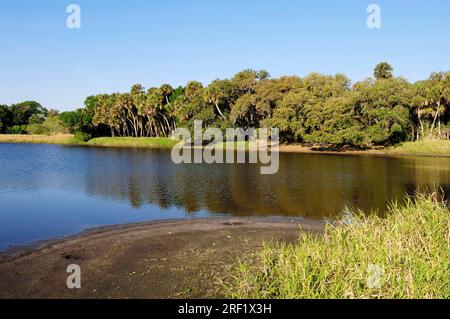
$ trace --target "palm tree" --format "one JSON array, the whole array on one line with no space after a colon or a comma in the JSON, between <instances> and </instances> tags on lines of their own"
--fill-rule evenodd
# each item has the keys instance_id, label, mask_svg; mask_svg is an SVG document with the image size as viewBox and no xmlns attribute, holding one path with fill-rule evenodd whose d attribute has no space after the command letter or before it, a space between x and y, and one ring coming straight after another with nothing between
<instances>
[{"instance_id":1,"label":"palm tree","mask_svg":"<svg viewBox=\"0 0 450 319\"><path fill-rule=\"evenodd\" d=\"M207 88L207 89L204 96L207 103L212 103L215 107L220 116L225 120L227 120L226 119L221 110L219 106L219 104L223 96L222 92L215 87L211 86Z\"/></svg>"},{"instance_id":2,"label":"palm tree","mask_svg":"<svg viewBox=\"0 0 450 319\"><path fill-rule=\"evenodd\" d=\"M415 101L419 121L421 124L421 116L427 117L431 119L431 125L429 135L432 136L435 128L438 127L439 135L441 134L441 118L445 113L450 103L450 89L447 81L450 77L450 73L433 73L429 79L429 80L419 82L416 84L417 90ZM422 133L423 131L423 125L422 127Z\"/></svg>"},{"instance_id":3,"label":"palm tree","mask_svg":"<svg viewBox=\"0 0 450 319\"><path fill-rule=\"evenodd\" d=\"M393 73L392 75L393 70L392 66L386 62L381 62L376 66L374 71L374 75L376 79L389 79L393 78Z\"/></svg>"},{"instance_id":4,"label":"palm tree","mask_svg":"<svg viewBox=\"0 0 450 319\"><path fill-rule=\"evenodd\" d=\"M174 90L172 86L168 84L164 84L160 87L161 93L163 96L166 104L171 104L169 99L172 94L173 94Z\"/></svg>"}]
</instances>

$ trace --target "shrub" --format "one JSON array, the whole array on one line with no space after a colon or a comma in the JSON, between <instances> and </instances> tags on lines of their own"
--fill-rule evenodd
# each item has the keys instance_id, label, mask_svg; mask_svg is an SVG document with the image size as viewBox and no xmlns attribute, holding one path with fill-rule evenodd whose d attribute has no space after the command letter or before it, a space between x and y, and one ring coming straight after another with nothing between
<instances>
[{"instance_id":1,"label":"shrub","mask_svg":"<svg viewBox=\"0 0 450 319\"><path fill-rule=\"evenodd\" d=\"M26 129L27 133L33 135L40 135L47 134L47 133L43 125L41 124L31 124L26 127Z\"/></svg>"},{"instance_id":2,"label":"shrub","mask_svg":"<svg viewBox=\"0 0 450 319\"><path fill-rule=\"evenodd\" d=\"M47 135L60 134L64 134L68 133L68 129L64 126L63 122L60 120L58 116L50 116L41 123L38 123L30 124L26 127L26 131L28 134L37 135Z\"/></svg>"},{"instance_id":3,"label":"shrub","mask_svg":"<svg viewBox=\"0 0 450 319\"><path fill-rule=\"evenodd\" d=\"M17 135L21 134L25 134L27 133L26 126L24 125L17 125L10 127L7 131L9 134L13 134Z\"/></svg>"},{"instance_id":4,"label":"shrub","mask_svg":"<svg viewBox=\"0 0 450 319\"><path fill-rule=\"evenodd\" d=\"M91 135L84 132L78 131L74 133L74 136L75 140L82 142L86 142L90 140L91 139Z\"/></svg>"},{"instance_id":5,"label":"shrub","mask_svg":"<svg viewBox=\"0 0 450 319\"><path fill-rule=\"evenodd\" d=\"M63 134L68 133L68 130L58 116L50 116L42 123L43 128L47 135L48 134Z\"/></svg>"}]
</instances>

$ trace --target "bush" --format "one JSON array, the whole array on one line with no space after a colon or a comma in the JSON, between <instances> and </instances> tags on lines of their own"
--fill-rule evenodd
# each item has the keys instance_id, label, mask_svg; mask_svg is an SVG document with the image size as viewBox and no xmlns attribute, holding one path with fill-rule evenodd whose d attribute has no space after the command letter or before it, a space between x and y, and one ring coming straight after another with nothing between
<instances>
[{"instance_id":1,"label":"bush","mask_svg":"<svg viewBox=\"0 0 450 319\"><path fill-rule=\"evenodd\" d=\"M17 135L22 134L27 134L26 126L24 125L16 125L11 127L7 129L8 134L13 134Z\"/></svg>"},{"instance_id":2,"label":"bush","mask_svg":"<svg viewBox=\"0 0 450 319\"><path fill-rule=\"evenodd\" d=\"M63 123L58 116L50 116L44 121L42 125L46 134L64 134L68 133L69 130L65 127Z\"/></svg>"},{"instance_id":3,"label":"bush","mask_svg":"<svg viewBox=\"0 0 450 319\"><path fill-rule=\"evenodd\" d=\"M86 142L90 140L91 139L91 135L84 132L78 131L74 133L74 136L75 140L83 142Z\"/></svg>"},{"instance_id":4,"label":"bush","mask_svg":"<svg viewBox=\"0 0 450 319\"><path fill-rule=\"evenodd\" d=\"M26 131L28 134L37 135L47 135L60 134L64 134L68 133L68 129L64 126L63 122L56 116L50 116L42 123L41 124L37 123L26 126Z\"/></svg>"},{"instance_id":5,"label":"bush","mask_svg":"<svg viewBox=\"0 0 450 319\"><path fill-rule=\"evenodd\" d=\"M41 124L31 124L26 127L26 129L27 133L33 135L42 135L47 134L47 133L43 125Z\"/></svg>"}]
</instances>

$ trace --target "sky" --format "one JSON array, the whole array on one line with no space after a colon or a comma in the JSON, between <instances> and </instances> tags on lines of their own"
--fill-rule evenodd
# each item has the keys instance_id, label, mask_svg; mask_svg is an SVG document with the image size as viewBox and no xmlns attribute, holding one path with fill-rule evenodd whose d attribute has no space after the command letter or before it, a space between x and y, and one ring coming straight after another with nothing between
<instances>
[{"instance_id":1,"label":"sky","mask_svg":"<svg viewBox=\"0 0 450 319\"><path fill-rule=\"evenodd\" d=\"M46 107L61 110L69 110L81 107L86 96L102 93L125 92L135 83L140 83L146 88L168 83L174 86L183 85L192 80L198 80L206 84L217 78L229 78L242 69L265 69L274 77L285 75L304 76L313 71L327 74L344 73L354 82L370 77L376 64L382 60L393 64L395 74L414 82L428 77L432 71L450 71L450 0L344 0L340 1L330 0L134 0L119 1L99 0L1 0L0 5L0 104L10 104L28 100L36 100ZM81 29L69 29L65 23L69 15L66 10L70 4L78 4L81 10ZM367 8L372 3L381 7L381 29L369 29L366 22L369 15Z\"/></svg>"}]
</instances>

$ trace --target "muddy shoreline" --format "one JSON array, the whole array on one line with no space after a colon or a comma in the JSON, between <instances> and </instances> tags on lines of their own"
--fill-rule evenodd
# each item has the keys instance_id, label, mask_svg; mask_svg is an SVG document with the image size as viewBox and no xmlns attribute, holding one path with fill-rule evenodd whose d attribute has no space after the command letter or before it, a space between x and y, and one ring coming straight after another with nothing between
<instances>
[{"instance_id":1,"label":"muddy shoreline","mask_svg":"<svg viewBox=\"0 0 450 319\"><path fill-rule=\"evenodd\" d=\"M221 282L226 282L238 260L254 261L264 243L275 242L295 242L302 231L321 232L325 223L319 220L293 219L219 218L206 218L204 219L170 220L97 228L61 240L53 240L27 247L17 247L0 254L0 298L171 298L214 298L227 297ZM76 264L81 267L82 277L82 289L69 290L66 285L67 276L66 269L69 264Z\"/></svg>"}]
</instances>

